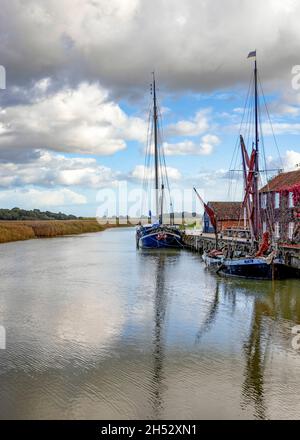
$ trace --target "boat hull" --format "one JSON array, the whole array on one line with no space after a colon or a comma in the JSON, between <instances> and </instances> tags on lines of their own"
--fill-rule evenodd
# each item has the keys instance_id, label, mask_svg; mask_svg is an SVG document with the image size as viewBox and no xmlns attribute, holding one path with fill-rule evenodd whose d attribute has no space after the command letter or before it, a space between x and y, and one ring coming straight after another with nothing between
<instances>
[{"instance_id":1,"label":"boat hull","mask_svg":"<svg viewBox=\"0 0 300 440\"><path fill-rule=\"evenodd\" d=\"M170 231L162 229L153 231L153 230L137 232L137 247L144 249L152 249L173 248L183 248L182 237L178 231Z\"/></svg>"},{"instance_id":2,"label":"boat hull","mask_svg":"<svg viewBox=\"0 0 300 440\"><path fill-rule=\"evenodd\" d=\"M287 273L285 265L279 262L273 262L272 264L268 264L264 259L259 259L255 258L257 259L224 260L222 264L218 270L218 274L224 276L254 279L268 280L273 279L279 279L287 277Z\"/></svg>"}]
</instances>

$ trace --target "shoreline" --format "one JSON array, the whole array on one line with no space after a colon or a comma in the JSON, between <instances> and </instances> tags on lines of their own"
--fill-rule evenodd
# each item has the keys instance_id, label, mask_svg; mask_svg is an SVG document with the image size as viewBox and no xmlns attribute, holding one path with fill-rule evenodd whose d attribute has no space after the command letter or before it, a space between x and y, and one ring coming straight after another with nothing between
<instances>
[{"instance_id":1,"label":"shoreline","mask_svg":"<svg viewBox=\"0 0 300 440\"><path fill-rule=\"evenodd\" d=\"M28 240L32 239L47 238L71 235L78 235L86 233L100 232L110 228L120 227L119 225L105 224L101 225L95 220L23 220L9 220L11 221L0 220L0 244L5 243ZM131 225L123 225L127 227Z\"/></svg>"}]
</instances>

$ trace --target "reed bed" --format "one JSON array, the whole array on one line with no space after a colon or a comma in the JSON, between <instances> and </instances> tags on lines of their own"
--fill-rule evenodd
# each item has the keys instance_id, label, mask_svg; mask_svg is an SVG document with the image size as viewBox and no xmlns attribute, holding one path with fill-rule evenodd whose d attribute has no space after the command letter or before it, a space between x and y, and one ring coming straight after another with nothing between
<instances>
[{"instance_id":1,"label":"reed bed","mask_svg":"<svg viewBox=\"0 0 300 440\"><path fill-rule=\"evenodd\" d=\"M60 236L86 233L102 231L108 227L108 225L101 225L95 220L52 220L48 221L0 221L0 243L37 238L43 238Z\"/></svg>"}]
</instances>

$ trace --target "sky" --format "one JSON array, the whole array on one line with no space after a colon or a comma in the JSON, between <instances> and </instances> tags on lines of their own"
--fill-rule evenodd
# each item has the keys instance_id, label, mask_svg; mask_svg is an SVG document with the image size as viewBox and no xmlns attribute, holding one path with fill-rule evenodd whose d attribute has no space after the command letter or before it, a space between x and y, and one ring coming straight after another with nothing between
<instances>
[{"instance_id":1,"label":"sky","mask_svg":"<svg viewBox=\"0 0 300 440\"><path fill-rule=\"evenodd\" d=\"M144 171L144 155L148 124L151 72L155 71L163 123L163 142L171 188L182 191L197 186L206 201L236 199L240 197L240 180L231 180L229 170L241 166L237 157L237 142L250 80L253 73L253 60L247 60L248 52L256 49L259 75L272 125L268 123L267 111L262 112L266 168L292 170L300 163L300 57L299 52L300 30L300 3L296 0L188 0L46 0L2 0L0 12L0 44L1 86L3 86L3 68L6 73L6 87L0 89L0 207L50 210L85 216L95 216L103 191L117 189L120 182L127 182L129 190L140 187Z\"/></svg>"}]
</instances>

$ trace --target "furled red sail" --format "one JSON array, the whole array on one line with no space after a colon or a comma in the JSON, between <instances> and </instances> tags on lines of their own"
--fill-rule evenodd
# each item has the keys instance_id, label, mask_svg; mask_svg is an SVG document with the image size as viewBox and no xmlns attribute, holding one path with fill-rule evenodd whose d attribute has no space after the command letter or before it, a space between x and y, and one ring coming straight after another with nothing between
<instances>
[{"instance_id":1,"label":"furled red sail","mask_svg":"<svg viewBox=\"0 0 300 440\"><path fill-rule=\"evenodd\" d=\"M256 257L260 257L264 255L267 251L268 250L270 245L269 238L269 231L268 233L267 231L263 233L262 242L258 251L256 254Z\"/></svg>"},{"instance_id":2,"label":"furled red sail","mask_svg":"<svg viewBox=\"0 0 300 440\"><path fill-rule=\"evenodd\" d=\"M249 168L250 164L250 159L245 145L244 140L242 135L240 135L240 142L242 150L242 153L245 160L245 162L248 168Z\"/></svg>"},{"instance_id":3,"label":"furled red sail","mask_svg":"<svg viewBox=\"0 0 300 440\"><path fill-rule=\"evenodd\" d=\"M249 163L249 170L247 176L247 182L245 191L245 195L243 203L243 206L245 206L247 200L250 194L253 193L253 187L254 175L256 156L256 151L257 150L253 149L251 155Z\"/></svg>"},{"instance_id":4,"label":"furled red sail","mask_svg":"<svg viewBox=\"0 0 300 440\"><path fill-rule=\"evenodd\" d=\"M200 195L197 191L195 187L194 190L202 204L203 204L204 208L210 219L212 225L215 231L216 233L217 231L217 221L216 216L214 210L207 205L203 200Z\"/></svg>"}]
</instances>

